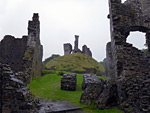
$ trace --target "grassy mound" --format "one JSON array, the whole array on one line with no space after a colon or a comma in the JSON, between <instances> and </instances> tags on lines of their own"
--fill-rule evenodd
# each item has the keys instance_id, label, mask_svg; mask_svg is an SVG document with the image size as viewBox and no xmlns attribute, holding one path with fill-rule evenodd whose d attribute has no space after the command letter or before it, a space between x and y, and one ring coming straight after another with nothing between
<instances>
[{"instance_id":1,"label":"grassy mound","mask_svg":"<svg viewBox=\"0 0 150 113\"><path fill-rule=\"evenodd\" d=\"M58 74L61 73L69 73L67 72L54 71L42 70L44 71L42 72L47 74L44 76L35 78L28 86L29 86L32 93L36 96L43 99L49 99L55 101L60 100L64 100L68 101L72 104L77 105L83 108L83 111L85 111L85 113L124 113L116 108L109 109L105 110L97 110L93 103L93 105L87 105L79 103L81 95L83 92L81 88L82 83L83 79L83 75L81 74L77 74L77 90L75 91L67 91L61 90L61 78L63 77ZM105 77L101 77L102 79L106 79Z\"/></svg>"},{"instance_id":2,"label":"grassy mound","mask_svg":"<svg viewBox=\"0 0 150 113\"><path fill-rule=\"evenodd\" d=\"M46 63L45 66L46 68L51 69L55 69L61 71L68 71L73 72L84 73L88 72L86 73L96 73L98 74L103 73L105 72L104 67L91 57L87 55L78 53L72 53L74 54L70 54L59 57L57 59L51 60L52 61Z\"/></svg>"}]
</instances>

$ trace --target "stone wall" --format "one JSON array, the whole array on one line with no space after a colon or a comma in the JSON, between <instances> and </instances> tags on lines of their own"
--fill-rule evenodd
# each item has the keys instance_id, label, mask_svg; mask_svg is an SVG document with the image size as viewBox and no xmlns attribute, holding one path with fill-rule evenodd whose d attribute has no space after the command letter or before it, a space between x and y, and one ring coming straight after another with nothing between
<instances>
[{"instance_id":1,"label":"stone wall","mask_svg":"<svg viewBox=\"0 0 150 113\"><path fill-rule=\"evenodd\" d=\"M70 43L66 43L65 45L64 43L64 55L69 54L71 54L72 50L72 45Z\"/></svg>"},{"instance_id":2,"label":"stone wall","mask_svg":"<svg viewBox=\"0 0 150 113\"><path fill-rule=\"evenodd\" d=\"M0 43L0 62L2 63L9 64L14 71L23 71L25 67L24 65L25 61L23 60L24 54L27 48L27 44L28 36L23 36L21 40L21 38L16 38L12 36L8 35L6 35L2 41Z\"/></svg>"},{"instance_id":3,"label":"stone wall","mask_svg":"<svg viewBox=\"0 0 150 113\"><path fill-rule=\"evenodd\" d=\"M34 14L33 16L33 20L31 21L29 21L28 30L28 36L24 36L21 38L16 38L12 36L8 35L6 35L2 41L0 43L0 62L5 64L9 64L12 69L16 72L20 71L24 71L28 70L30 72L31 78L27 81L31 81L35 76L40 76L42 67L42 60L43 52L43 48L40 42L40 26L38 14Z\"/></svg>"},{"instance_id":4,"label":"stone wall","mask_svg":"<svg viewBox=\"0 0 150 113\"><path fill-rule=\"evenodd\" d=\"M29 77L28 73L17 72L12 71L9 65L3 64L0 63L0 97L0 112L3 113L33 113L37 112L37 109L39 104L38 99L34 99L34 98L30 92L28 87L27 86L26 81Z\"/></svg>"},{"instance_id":5,"label":"stone wall","mask_svg":"<svg viewBox=\"0 0 150 113\"><path fill-rule=\"evenodd\" d=\"M28 36L24 36L21 38L14 38L13 36L7 35L4 38L0 43L0 109L2 113L34 113L38 112L37 109L39 104L39 100L34 98L28 88L27 85L35 76L40 76L42 67L42 56L43 52L41 43L40 42L40 32L39 19L38 14L34 14L33 17L32 21L29 21L28 30Z\"/></svg>"},{"instance_id":6,"label":"stone wall","mask_svg":"<svg viewBox=\"0 0 150 113\"><path fill-rule=\"evenodd\" d=\"M92 57L92 53L89 48L85 45L83 46L82 47L82 53Z\"/></svg>"},{"instance_id":7,"label":"stone wall","mask_svg":"<svg viewBox=\"0 0 150 113\"><path fill-rule=\"evenodd\" d=\"M150 16L150 5L148 0L128 0L124 3L121 3L121 0L109 0L110 13L108 17L110 18L111 40L109 43L110 46L107 46L107 58L108 64L112 64L108 67L109 73L113 72L112 76L108 74L107 76L109 76L115 81L117 85L118 95L119 96L118 101L119 104L123 109L132 106L135 112L136 113L149 113L150 111L150 99L150 51L149 53L150 47L150 20L149 22ZM138 31L146 33L146 39L145 43L146 43L148 47L148 51L149 52L145 53L132 46L132 44L127 43L126 40L131 31ZM114 68L111 67L113 66Z\"/></svg>"}]
</instances>

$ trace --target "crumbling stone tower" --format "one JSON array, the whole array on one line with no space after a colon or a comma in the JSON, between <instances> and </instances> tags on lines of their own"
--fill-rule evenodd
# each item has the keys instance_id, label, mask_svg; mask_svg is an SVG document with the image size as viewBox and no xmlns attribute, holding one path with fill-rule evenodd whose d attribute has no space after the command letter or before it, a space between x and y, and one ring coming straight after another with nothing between
<instances>
[{"instance_id":1,"label":"crumbling stone tower","mask_svg":"<svg viewBox=\"0 0 150 113\"><path fill-rule=\"evenodd\" d=\"M79 40L79 36L77 35L75 35L74 48L73 52L76 53L81 52L81 50L79 50L78 46Z\"/></svg>"},{"instance_id":2,"label":"crumbling stone tower","mask_svg":"<svg viewBox=\"0 0 150 113\"><path fill-rule=\"evenodd\" d=\"M40 76L42 67L42 60L43 52L43 48L40 42L40 25L39 18L38 14L35 13L33 16L32 21L29 21L28 26L28 35L21 38L16 38L12 36L8 35L4 36L4 38L0 43L0 63L6 64L10 65L11 69L16 72L22 71L26 71L30 72L30 77L31 77L29 81L36 76Z\"/></svg>"},{"instance_id":3,"label":"crumbling stone tower","mask_svg":"<svg viewBox=\"0 0 150 113\"><path fill-rule=\"evenodd\" d=\"M106 71L107 76L108 76L117 83L119 99L119 104L123 104L127 103L135 108L135 112L140 113L146 113L150 112L150 58L150 1L148 0L127 0L126 2L122 3L121 4L121 0L109 0L110 13L108 17L109 17L110 21L111 41L107 45L107 57L106 61L107 61ZM148 47L148 52L144 53L136 48L132 46L132 44L126 42L126 40L130 32L135 32L133 31L138 31L146 33L146 41L145 41Z\"/></svg>"},{"instance_id":4,"label":"crumbling stone tower","mask_svg":"<svg viewBox=\"0 0 150 113\"><path fill-rule=\"evenodd\" d=\"M32 16L32 21L29 21L28 24L28 36L27 49L25 54L25 58L24 56L25 60L27 57L28 62L29 62L31 63L27 63L26 66L28 67L29 65L32 69L31 74L33 77L34 78L35 76L39 76L41 75L42 65L43 48L43 47L40 42L40 25L38 13L34 13L33 18Z\"/></svg>"}]
</instances>

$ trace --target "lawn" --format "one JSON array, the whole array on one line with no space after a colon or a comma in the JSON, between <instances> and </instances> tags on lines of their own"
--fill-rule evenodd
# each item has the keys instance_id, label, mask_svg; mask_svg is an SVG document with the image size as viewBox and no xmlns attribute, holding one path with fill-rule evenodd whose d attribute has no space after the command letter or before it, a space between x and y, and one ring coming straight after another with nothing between
<instances>
[{"instance_id":1,"label":"lawn","mask_svg":"<svg viewBox=\"0 0 150 113\"><path fill-rule=\"evenodd\" d=\"M57 74L61 71L49 71L43 70L43 73L47 74L45 75L44 76L35 78L28 86L29 86L32 93L36 96L42 99L49 99L53 101L61 100L65 100L70 102L72 104L77 105L83 107L83 111L85 111L87 113L123 113L123 112L115 108L110 109L106 110L100 110L96 109L94 105L87 105L79 103L81 95L83 92L81 88L82 83L83 79L83 75L81 74L77 74L77 90L75 91L67 91L61 90L60 85L62 76ZM66 72L61 72L62 73L68 73ZM105 79L104 76L103 79Z\"/></svg>"}]
</instances>

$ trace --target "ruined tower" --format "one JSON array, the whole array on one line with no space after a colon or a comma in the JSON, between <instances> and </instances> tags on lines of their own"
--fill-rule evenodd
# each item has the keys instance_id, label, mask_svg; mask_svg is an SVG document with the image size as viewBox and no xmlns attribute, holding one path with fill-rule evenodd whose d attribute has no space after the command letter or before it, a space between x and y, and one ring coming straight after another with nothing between
<instances>
[{"instance_id":1,"label":"ruined tower","mask_svg":"<svg viewBox=\"0 0 150 113\"><path fill-rule=\"evenodd\" d=\"M77 53L78 51L78 42L79 36L77 35L75 35L74 48L74 53Z\"/></svg>"},{"instance_id":2,"label":"ruined tower","mask_svg":"<svg viewBox=\"0 0 150 113\"><path fill-rule=\"evenodd\" d=\"M11 69L16 72L29 70L31 79L29 81L36 76L40 76L42 67L42 60L43 52L43 48L40 42L40 26L39 17L37 13L33 14L33 17L31 21L29 21L28 26L28 35L21 38L16 38L12 36L8 35L4 36L4 38L0 43L0 62L6 64L10 65Z\"/></svg>"},{"instance_id":3,"label":"ruined tower","mask_svg":"<svg viewBox=\"0 0 150 113\"><path fill-rule=\"evenodd\" d=\"M72 45L70 43L66 43L65 45L64 43L64 55L69 54L71 54L72 50Z\"/></svg>"},{"instance_id":4,"label":"ruined tower","mask_svg":"<svg viewBox=\"0 0 150 113\"><path fill-rule=\"evenodd\" d=\"M32 75L34 79L35 76L39 76L41 75L40 73L42 69L42 61L43 51L43 47L40 42L40 24L39 17L38 13L34 13L31 21L28 22L28 38L27 47L28 47L25 54L29 54L30 57L25 57L25 59L27 58L30 63L25 64L28 66L26 67L31 66L32 68L31 75ZM30 59L33 59L31 62Z\"/></svg>"}]
</instances>

